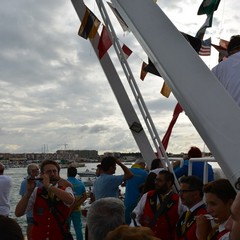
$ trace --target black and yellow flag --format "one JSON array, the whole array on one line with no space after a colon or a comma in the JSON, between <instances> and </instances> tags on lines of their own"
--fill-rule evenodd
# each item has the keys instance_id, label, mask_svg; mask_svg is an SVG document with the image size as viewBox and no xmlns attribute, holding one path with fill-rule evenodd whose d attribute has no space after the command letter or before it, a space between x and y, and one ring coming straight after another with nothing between
<instances>
[{"instance_id":1,"label":"black and yellow flag","mask_svg":"<svg viewBox=\"0 0 240 240\"><path fill-rule=\"evenodd\" d=\"M86 9L83 20L82 21L80 28L79 27L78 35L86 39L89 38L91 39L95 37L97 31L100 25L100 22L96 16L86 7Z\"/></svg>"}]
</instances>

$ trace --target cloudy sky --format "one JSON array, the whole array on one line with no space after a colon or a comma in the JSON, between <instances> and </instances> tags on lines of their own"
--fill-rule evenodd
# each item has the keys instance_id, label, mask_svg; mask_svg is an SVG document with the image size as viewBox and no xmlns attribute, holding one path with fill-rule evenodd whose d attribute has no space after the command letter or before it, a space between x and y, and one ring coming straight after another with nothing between
<instances>
[{"instance_id":1,"label":"cloudy sky","mask_svg":"<svg viewBox=\"0 0 240 240\"><path fill-rule=\"evenodd\" d=\"M31 0L1 0L0 20L0 87L1 91L0 100L0 152L20 153L25 152L54 152L58 149L94 149L102 153L106 151L117 151L126 152L139 151L136 145L97 58L88 40L83 39L77 35L80 24L79 20L70 0L43 0L39 1ZM143 82L139 78L142 61L147 61L147 57L131 33L124 33L115 18L112 18L120 42L125 44L132 49L133 53L128 60L136 80L160 137L162 138L171 119L176 100L172 94L168 100L159 93L164 80L149 73ZM158 4L179 30L194 35L204 22L206 16L200 16L196 14L202 0L158 0ZM213 42L218 43L219 37L228 40L231 35L238 34L240 0L222 0L218 9L215 13L212 28L208 30L205 37L212 37ZM186 115L182 112L175 126L169 144L168 151L173 153L186 152L191 145L196 145L203 149L204 144ZM212 56L203 59L210 68L217 63L217 53L212 49ZM85 4L101 19L94 0L86 0ZM122 79L123 83L138 114L139 111L125 78ZM116 57L112 48L108 51L115 63ZM121 68L116 61L116 69Z\"/></svg>"}]
</instances>

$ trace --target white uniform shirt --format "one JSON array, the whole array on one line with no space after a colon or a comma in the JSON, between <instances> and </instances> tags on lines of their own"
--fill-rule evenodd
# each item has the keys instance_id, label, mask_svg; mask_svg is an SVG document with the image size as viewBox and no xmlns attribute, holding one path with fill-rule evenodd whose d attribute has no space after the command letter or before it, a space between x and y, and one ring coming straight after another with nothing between
<instances>
[{"instance_id":1,"label":"white uniform shirt","mask_svg":"<svg viewBox=\"0 0 240 240\"><path fill-rule=\"evenodd\" d=\"M0 175L0 215L8 216L10 211L10 192L12 185L12 178L8 176L4 175Z\"/></svg>"},{"instance_id":2,"label":"white uniform shirt","mask_svg":"<svg viewBox=\"0 0 240 240\"><path fill-rule=\"evenodd\" d=\"M218 78L221 83L229 93L238 105L239 107L240 105L240 52L237 52L221 62L216 66L212 69L213 74Z\"/></svg>"},{"instance_id":3,"label":"white uniform shirt","mask_svg":"<svg viewBox=\"0 0 240 240\"><path fill-rule=\"evenodd\" d=\"M135 219L138 226L141 226L140 221L142 214L143 216L143 211L146 203L147 197L148 192L144 194L139 201L136 207L135 207L133 211L136 215L136 219ZM178 209L179 217L185 210L185 205L184 207L181 203L180 197L179 199ZM134 226L134 223L132 219L130 225L130 226ZM160 202L158 197L157 200L157 204L161 203ZM171 191L168 193L169 194Z\"/></svg>"}]
</instances>

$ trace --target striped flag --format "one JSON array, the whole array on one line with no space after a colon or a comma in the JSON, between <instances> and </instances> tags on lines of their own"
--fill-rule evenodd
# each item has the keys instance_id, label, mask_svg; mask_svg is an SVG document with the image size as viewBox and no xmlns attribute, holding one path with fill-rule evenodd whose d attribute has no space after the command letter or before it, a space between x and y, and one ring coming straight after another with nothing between
<instances>
[{"instance_id":1,"label":"striped flag","mask_svg":"<svg viewBox=\"0 0 240 240\"><path fill-rule=\"evenodd\" d=\"M98 45L99 55L99 59L101 59L111 46L112 45L112 41L108 34L108 32L105 26L103 25L102 31L101 34Z\"/></svg>"},{"instance_id":2,"label":"striped flag","mask_svg":"<svg viewBox=\"0 0 240 240\"><path fill-rule=\"evenodd\" d=\"M100 25L100 22L96 16L86 7L86 10L80 27L78 33L78 35L86 39L89 38L91 39L95 37L97 31Z\"/></svg>"},{"instance_id":3,"label":"striped flag","mask_svg":"<svg viewBox=\"0 0 240 240\"><path fill-rule=\"evenodd\" d=\"M126 59L132 54L132 50L128 48L125 44L123 44L122 49L124 55Z\"/></svg>"},{"instance_id":4,"label":"striped flag","mask_svg":"<svg viewBox=\"0 0 240 240\"><path fill-rule=\"evenodd\" d=\"M206 39L208 40L202 40L201 49L200 47L199 54L201 56L210 56L211 54L211 38Z\"/></svg>"}]
</instances>

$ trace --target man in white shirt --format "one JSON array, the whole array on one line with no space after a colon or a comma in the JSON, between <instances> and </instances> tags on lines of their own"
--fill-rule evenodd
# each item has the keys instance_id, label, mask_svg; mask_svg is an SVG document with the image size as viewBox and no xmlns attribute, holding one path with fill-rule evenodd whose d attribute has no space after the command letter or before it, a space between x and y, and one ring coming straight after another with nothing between
<instances>
[{"instance_id":1,"label":"man in white shirt","mask_svg":"<svg viewBox=\"0 0 240 240\"><path fill-rule=\"evenodd\" d=\"M240 106L240 35L234 35L236 36L232 36L228 45L227 52L228 50L228 57L227 59L222 61L216 66L212 69L213 74L218 78L221 83L229 93L238 105Z\"/></svg>"},{"instance_id":2,"label":"man in white shirt","mask_svg":"<svg viewBox=\"0 0 240 240\"><path fill-rule=\"evenodd\" d=\"M0 190L1 188L0 195L0 215L7 216L9 215L10 209L10 192L12 185L12 178L9 176L4 175L4 170L5 168L3 164L1 162L0 165Z\"/></svg>"}]
</instances>

